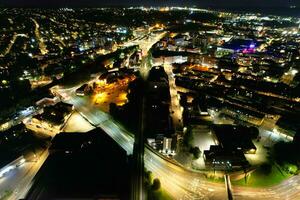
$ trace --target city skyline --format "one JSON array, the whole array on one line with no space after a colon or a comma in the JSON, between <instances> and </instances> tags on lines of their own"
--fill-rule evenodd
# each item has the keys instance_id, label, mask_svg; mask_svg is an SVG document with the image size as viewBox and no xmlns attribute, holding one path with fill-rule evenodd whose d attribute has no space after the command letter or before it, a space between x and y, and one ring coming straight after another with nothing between
<instances>
[{"instance_id":1,"label":"city skyline","mask_svg":"<svg viewBox=\"0 0 300 200\"><path fill-rule=\"evenodd\" d=\"M92 8L83 7L79 0L76 8L65 6L69 1L62 1L63 6L54 3L58 8L45 9L32 1L37 7L0 7L0 199L9 200L81 199L164 200L189 200L194 199L217 200L300 200L300 131L300 17L296 5L278 9L254 9L218 9L190 6L171 6L177 1L164 1L168 6L98 6L94 1L90 1Z\"/></svg>"},{"instance_id":2,"label":"city skyline","mask_svg":"<svg viewBox=\"0 0 300 200\"><path fill-rule=\"evenodd\" d=\"M263 8L281 8L293 6L300 6L300 2L293 0L262 0L227 0L226 2L222 0L205 0L201 1L195 0L188 0L183 2L178 0L138 0L134 1L126 0L104 0L100 1L96 0L65 0L59 1L57 0L49 1L27 0L29 1L13 0L8 1L4 0L0 0L0 5L9 6L15 6L20 7L24 6L45 7L70 7L95 6L93 7L102 6L132 6L141 5L148 6L199 6L208 7L231 8L256 8L254 7Z\"/></svg>"}]
</instances>

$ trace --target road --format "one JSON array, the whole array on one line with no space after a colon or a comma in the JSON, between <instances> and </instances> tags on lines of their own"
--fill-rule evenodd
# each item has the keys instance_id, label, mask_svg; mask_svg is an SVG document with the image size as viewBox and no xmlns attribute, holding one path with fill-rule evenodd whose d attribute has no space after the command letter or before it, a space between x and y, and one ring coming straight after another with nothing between
<instances>
[{"instance_id":1,"label":"road","mask_svg":"<svg viewBox=\"0 0 300 200\"><path fill-rule=\"evenodd\" d=\"M168 192L169 195L175 199L205 199L222 200L227 199L227 194L223 183L216 183L210 182L202 176L203 174L194 172L186 169L173 161L162 157L148 147L145 148L144 157L145 167L153 173L154 177L158 177L162 184L163 189ZM101 128L125 150L129 156L133 153L134 137L131 133L124 129L120 124L115 121L107 114L96 108L92 103L88 101L88 98L75 96L75 88L64 89L62 88L56 91L64 96L65 102L73 104L75 108L90 124ZM234 199L250 200L254 199L297 199L300 195L300 176L296 176L279 185L265 189L242 187L234 187L232 188ZM288 192L292 187L293 192Z\"/></svg>"},{"instance_id":2,"label":"road","mask_svg":"<svg viewBox=\"0 0 300 200\"><path fill-rule=\"evenodd\" d=\"M272 199L277 200L299 200L300 198L300 176L296 175L286 180L279 184L279 185L267 188L263 188L261 189L257 188L233 187L233 192L235 199L242 200L268 200Z\"/></svg>"},{"instance_id":3,"label":"road","mask_svg":"<svg viewBox=\"0 0 300 200\"><path fill-rule=\"evenodd\" d=\"M147 146L145 149L145 153L144 157L145 167L153 173L154 177L158 177L162 184L163 189L169 193L174 199L204 199L223 200L227 198L226 190L223 183L216 183L210 182L204 178L203 174L186 169L180 165L173 161L163 157ZM70 99L66 102L74 104L76 110L93 125L101 128L119 144L127 153L129 155L133 153L134 135L124 129L121 125L116 122L107 114L98 109L94 109L93 105L88 105L88 103L83 97L78 97L74 94L70 93ZM297 175L276 186L264 189L258 188L240 187L234 186L232 187L234 199L249 200L258 199L256 200L275 199L300 199L300 176Z\"/></svg>"},{"instance_id":4,"label":"road","mask_svg":"<svg viewBox=\"0 0 300 200\"><path fill-rule=\"evenodd\" d=\"M221 200L226 199L226 192L223 184L216 184L205 181L202 174L192 172L183 168L179 165L163 158L158 155L148 147L145 150L144 160L146 168L152 172L155 177L159 177L165 190L169 192L175 199L192 199L189 197L194 197L200 199L212 199ZM68 103L72 103L77 111L93 125L101 128L121 146L127 153L129 155L133 153L134 135L124 129L121 125L116 122L107 114L96 108L92 105L84 98L76 96L74 91L69 93L70 97L66 102Z\"/></svg>"},{"instance_id":5,"label":"road","mask_svg":"<svg viewBox=\"0 0 300 200\"><path fill-rule=\"evenodd\" d=\"M136 39L125 43L123 46L128 47L128 46L139 45L139 47L142 51L143 56L142 59L139 71L140 71L142 77L145 79L147 78L149 70L151 67L149 64L149 57L150 57L149 53L148 53L152 46L165 36L167 32L164 31L164 32L159 33L151 35L151 33L149 37L149 38L146 39L142 37L142 39Z\"/></svg>"},{"instance_id":6,"label":"road","mask_svg":"<svg viewBox=\"0 0 300 200\"><path fill-rule=\"evenodd\" d=\"M48 53L48 51L43 39L40 34L40 32L39 27L40 27L38 23L35 19L31 18L32 22L33 21L35 25L35 32L34 30L35 35L39 42L39 48L41 52L42 55L44 55Z\"/></svg>"},{"instance_id":7,"label":"road","mask_svg":"<svg viewBox=\"0 0 300 200\"><path fill-rule=\"evenodd\" d=\"M182 194L182 199L190 199L191 196L202 197L213 196L212 192L216 190L206 186L205 189L197 187L205 183L196 178L190 185L190 181L195 176L186 172L179 167L166 161L147 148L145 152L145 159L146 168L152 171L155 177L160 177L165 189L168 191L172 192L173 197L180 197ZM86 99L75 95L75 88L63 90L62 95L66 102L74 105L76 109L91 125L100 127L111 137L130 155L133 153L134 136L123 128L121 125L116 122L107 114L101 111L86 101ZM24 165L17 168L0 180L0 184L1 192L8 191L13 191L9 199L15 199L24 198L31 186L34 177L48 156L48 151L45 151L40 157L37 162L26 162ZM150 39L142 45L143 51L148 51L157 40ZM36 25L36 35L41 43L42 41L38 34L39 26L35 20L33 20ZM40 45L42 53L46 53L45 45ZM220 195L220 199L224 199L223 192L213 193ZM165 34L162 33L154 37L159 39ZM170 168L177 171L170 174ZM222 186L220 186L220 191L224 190ZM209 196L207 191L211 193Z\"/></svg>"},{"instance_id":8,"label":"road","mask_svg":"<svg viewBox=\"0 0 300 200\"><path fill-rule=\"evenodd\" d=\"M23 110L17 112L14 117L10 117L12 118L8 121L0 125L0 131L4 131L7 130L12 127L21 123L22 123L23 120L34 115L35 115L40 112L40 109L31 106Z\"/></svg>"},{"instance_id":9,"label":"road","mask_svg":"<svg viewBox=\"0 0 300 200\"><path fill-rule=\"evenodd\" d=\"M134 141L133 158L133 164L132 179L133 177L132 186L132 191L131 195L133 200L145 200L144 183L144 148L145 150L144 143L144 128L145 116L144 112L145 108L145 96L141 97L140 110L141 110L138 123L139 123L139 131L135 134L134 138L135 142Z\"/></svg>"},{"instance_id":10,"label":"road","mask_svg":"<svg viewBox=\"0 0 300 200\"><path fill-rule=\"evenodd\" d=\"M201 199L212 199L221 200L226 199L226 192L223 184L219 184L211 183L205 180L202 174L192 172L184 168L170 160L166 160L158 155L157 153L151 150L148 146L145 150L144 160L146 168L152 172L154 176L160 178L164 189L170 193L175 199L191 199L191 197ZM133 153L134 135L124 129L121 125L116 122L107 114L96 108L85 98L76 96L75 91L69 90L63 94L68 95L66 102L74 105L75 109L94 126L100 127L120 145L127 153L129 155Z\"/></svg>"},{"instance_id":11,"label":"road","mask_svg":"<svg viewBox=\"0 0 300 200\"><path fill-rule=\"evenodd\" d=\"M205 199L222 200L227 199L227 194L223 183L215 183L207 181L202 174L186 169L172 160L163 157L147 146L145 149L144 156L145 167L152 172L154 176L160 179L163 189L174 199L184 199L188 200L193 199ZM65 90L60 88L59 92L64 99L65 102L73 104L75 108L90 124L101 128L113 139L130 155L133 153L134 135L129 132L107 114L98 109L84 97L79 97L75 95L75 88ZM295 176L277 186L264 189L241 187L233 187L233 196L237 199L247 200L258 199L300 199L300 176ZM14 188L11 199L23 198L30 187L32 179L48 156L47 150L36 163L27 163L23 166L19 168L4 179L0 180L0 187L2 190ZM154 41L149 42L149 47Z\"/></svg>"},{"instance_id":12,"label":"road","mask_svg":"<svg viewBox=\"0 0 300 200\"><path fill-rule=\"evenodd\" d=\"M173 120L173 123L175 130L182 130L183 126L182 119L182 113L183 109L180 104L179 101L179 95L177 92L175 81L174 74L172 70L172 65L168 64L164 64L164 69L168 76L169 84L171 99L171 116Z\"/></svg>"},{"instance_id":13,"label":"road","mask_svg":"<svg viewBox=\"0 0 300 200\"><path fill-rule=\"evenodd\" d=\"M144 183L143 179L144 175L144 168L145 164L144 157L144 148L145 150L144 143L144 121L145 97L142 97L142 102L140 106L141 113L139 119L140 129L139 133L136 133L134 140L135 140L134 145L133 155L134 165L134 170L132 174L133 175L132 192L132 199L137 200L145 200L144 189ZM143 40L144 39L135 40L135 44L138 44L141 50L143 55L139 70L142 77L145 81L147 79L149 71L152 67L150 63L151 56L148 52L152 46L164 36L167 32L163 32L155 35L147 34L151 36L147 39ZM142 37L143 38L146 36Z\"/></svg>"},{"instance_id":14,"label":"road","mask_svg":"<svg viewBox=\"0 0 300 200\"><path fill-rule=\"evenodd\" d=\"M127 47L137 45L139 45L139 48L142 50L143 56L147 56L148 53L152 46L162 38L165 36L166 32L164 30L163 32L154 34L150 34L150 32L148 33L149 37L148 38L144 38L146 35L143 37L139 37L139 39L137 39L131 40L122 44L123 47ZM150 27L149 30L153 28L154 27Z\"/></svg>"},{"instance_id":15,"label":"road","mask_svg":"<svg viewBox=\"0 0 300 200\"><path fill-rule=\"evenodd\" d=\"M0 178L0 198L7 192L11 193L10 194L9 196L8 194L6 200L14 200L24 198L31 187L33 183L33 179L49 155L48 150L43 151L37 154L37 160L31 161L27 161L22 165L12 170L2 178Z\"/></svg>"},{"instance_id":16,"label":"road","mask_svg":"<svg viewBox=\"0 0 300 200\"><path fill-rule=\"evenodd\" d=\"M10 53L11 49L15 43L15 41L16 41L18 37L27 37L28 39L28 36L24 34L20 34L14 33L14 34L4 53L0 55L0 57L4 57L8 54Z\"/></svg>"},{"instance_id":17,"label":"road","mask_svg":"<svg viewBox=\"0 0 300 200\"><path fill-rule=\"evenodd\" d=\"M120 144L123 149L126 150L127 154L130 155L133 153L133 147L134 139L133 134L132 134L125 130L121 125L116 122L106 113L102 111L98 108L94 106L92 102L88 101L88 99L83 97L80 97L76 96L75 91L68 91L69 93L69 98L64 102L68 103L73 104L76 110L92 125L96 127L100 127L101 128L119 144Z\"/></svg>"},{"instance_id":18,"label":"road","mask_svg":"<svg viewBox=\"0 0 300 200\"><path fill-rule=\"evenodd\" d=\"M180 199L184 200L195 199L209 199L222 200L226 199L226 193L225 189L224 184L217 184L206 181L203 175L189 170L185 169L179 165L168 159L165 159L160 156L151 149L146 147L145 152L145 167L153 173L154 177L158 177L162 184L163 189L174 199Z\"/></svg>"}]
</instances>

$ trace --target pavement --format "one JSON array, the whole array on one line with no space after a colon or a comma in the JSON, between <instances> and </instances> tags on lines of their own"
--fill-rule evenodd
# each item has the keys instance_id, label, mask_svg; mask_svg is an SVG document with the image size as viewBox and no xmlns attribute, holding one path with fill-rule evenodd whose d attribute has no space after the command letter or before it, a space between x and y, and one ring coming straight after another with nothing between
<instances>
[{"instance_id":1,"label":"pavement","mask_svg":"<svg viewBox=\"0 0 300 200\"><path fill-rule=\"evenodd\" d=\"M34 177L37 173L49 155L48 150L44 150L43 152L37 153L37 160L29 161L27 161L23 164L7 173L4 177L0 178L0 199L2 199L2 195L5 195L6 191L10 193L10 195L7 195L6 200L12 200L25 198L27 193L31 187L32 186Z\"/></svg>"},{"instance_id":2,"label":"pavement","mask_svg":"<svg viewBox=\"0 0 300 200\"><path fill-rule=\"evenodd\" d=\"M86 132L91 130L95 128L94 126L93 126L77 112L74 112L70 117L66 123L66 124L63 129L62 132Z\"/></svg>"},{"instance_id":3,"label":"pavement","mask_svg":"<svg viewBox=\"0 0 300 200\"><path fill-rule=\"evenodd\" d=\"M222 200L227 199L227 194L224 183L215 183L207 181L203 174L195 172L185 168L173 160L170 160L158 154L149 147L145 148L144 157L145 167L152 172L154 176L160 179L163 189L174 199L205 199ZM96 108L93 104L86 100L86 98L76 96L73 88L69 89L61 89L66 102L73 104L76 110L91 124L101 128L110 136L130 155L133 153L134 136L123 128L120 124L116 122L107 114ZM264 189L241 187L233 187L233 193L234 199L271 199L277 196L277 191L272 191L272 189ZM171 69L167 67L166 70L169 76L173 75L170 72ZM287 185L281 185L275 190L280 190ZM300 187L299 190L293 190L297 191L294 196L300 194ZM300 177L294 179L300 182ZM176 96L176 92L172 96ZM290 198L282 198L286 200ZM174 100L174 104L172 107L176 104Z\"/></svg>"},{"instance_id":4,"label":"pavement","mask_svg":"<svg viewBox=\"0 0 300 200\"><path fill-rule=\"evenodd\" d=\"M169 84L171 99L171 103L170 108L171 106L171 115L175 129L175 130L179 131L177 130L181 131L183 127L182 119L182 115L183 109L180 104L179 94L177 92L175 81L174 74L172 70L172 65L168 64L164 64L164 69L168 76Z\"/></svg>"},{"instance_id":5,"label":"pavement","mask_svg":"<svg viewBox=\"0 0 300 200\"><path fill-rule=\"evenodd\" d=\"M179 199L191 199L191 197L201 199L214 199L221 200L226 199L226 192L223 184L216 184L205 181L203 174L191 172L186 170L178 164L175 164L169 160L165 160L154 152L149 147L145 148L144 157L145 167L153 173L154 177L158 177L161 181L164 189L174 197L174 199L182 198ZM75 93L69 95L71 95L67 103L72 103L77 111L94 126L100 127L110 136L130 155L133 153L134 135L124 129L120 124L116 122L106 113L96 108L84 98L75 96Z\"/></svg>"},{"instance_id":6,"label":"pavement","mask_svg":"<svg viewBox=\"0 0 300 200\"><path fill-rule=\"evenodd\" d=\"M145 149L144 156L145 167L153 173L154 177L159 178L162 184L162 188L174 199L184 199L188 200L193 199L222 200L227 199L227 195L224 183L217 183L209 182L202 174L185 168L173 160L164 157L147 146ZM129 156L133 153L134 135L126 130L124 127L115 121L107 114L97 108L85 98L76 96L75 92L75 88L66 89L60 89L65 102L73 104L77 112L87 121L93 126L100 127L126 151ZM300 199L300 176L297 175L276 186L268 188L258 188L240 187L234 186L232 189L234 199L250 200L280 199L293 200ZM45 151L36 163L28 163L18 168L10 174L4 179L0 179L0 191L11 190L13 193L10 199L16 199L23 198L30 187L34 176L48 156L48 151ZM146 42L145 53L149 47L155 40Z\"/></svg>"},{"instance_id":7,"label":"pavement","mask_svg":"<svg viewBox=\"0 0 300 200\"><path fill-rule=\"evenodd\" d=\"M204 156L203 152L206 150L209 150L211 145L217 145L217 142L213 136L211 129L206 125L195 125L197 126L193 126L192 131L194 139L193 140L192 145L195 146L199 147L199 148L202 153L200 157L196 160L192 161L193 166L197 168L198 169L206 169L205 166Z\"/></svg>"},{"instance_id":8,"label":"pavement","mask_svg":"<svg viewBox=\"0 0 300 200\"><path fill-rule=\"evenodd\" d=\"M222 200L227 199L227 195L224 183L216 183L210 182L205 178L203 174L187 169L174 161L163 157L146 146L144 158L145 167L152 172L154 176L160 179L163 188L173 199L205 199ZM69 90L67 103L72 103L77 111L90 123L94 126L100 127L125 150L126 150L128 155L133 153L134 136L118 123L111 118L108 114L96 108L84 98L76 96L74 91ZM268 188L254 188L233 186L232 189L234 199L250 200L255 199L259 200L272 199L300 199L300 176L295 176L276 186Z\"/></svg>"},{"instance_id":9,"label":"pavement","mask_svg":"<svg viewBox=\"0 0 300 200\"><path fill-rule=\"evenodd\" d=\"M132 134L128 132L119 124L111 119L111 117L94 106L89 104L84 98L77 97L75 94L76 87L65 89L63 89L59 88L55 88L64 100L65 102L69 102L76 105L76 109L80 115L80 117L75 114L68 121L68 123L65 127L64 131L88 131L95 125L100 127L126 150L128 155L132 154L134 139ZM48 156L49 154L47 149L39 155L36 161L29 161L7 173L4 177L0 179L0 199L3 195L7 195L6 199L12 200L24 198L31 187L32 186L34 177L37 173ZM164 32L158 35L154 35L155 39L151 36L147 41L143 41L141 47L144 52L148 52L152 45L163 36ZM39 42L41 52L43 53L47 52L46 46L43 44L43 40L39 35L39 25L33 18L32 20L35 24L36 28L35 32ZM21 122L26 117L30 117L36 113L30 113L30 115L18 117L18 119L3 125L3 128L9 128L11 126L15 125L16 121ZM138 40L131 44L129 42L128 46L134 45L142 41ZM13 39L15 40L17 36ZM87 120L89 124L86 123Z\"/></svg>"}]
</instances>

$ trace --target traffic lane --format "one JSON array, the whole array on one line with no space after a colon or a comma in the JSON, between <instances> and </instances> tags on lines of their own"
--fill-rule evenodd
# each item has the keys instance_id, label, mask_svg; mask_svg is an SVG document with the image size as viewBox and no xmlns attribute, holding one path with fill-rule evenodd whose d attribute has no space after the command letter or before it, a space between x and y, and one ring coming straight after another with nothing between
<instances>
[{"instance_id":1,"label":"traffic lane","mask_svg":"<svg viewBox=\"0 0 300 200\"><path fill-rule=\"evenodd\" d=\"M25 198L25 197L31 186L34 177L48 156L48 150L45 150L38 153L37 154L38 156L36 161L28 161L26 162L22 165L14 169L9 172L2 178L0 178L0 195L2 195L7 191L12 192L12 194L6 199L12 199L10 200Z\"/></svg>"},{"instance_id":2,"label":"traffic lane","mask_svg":"<svg viewBox=\"0 0 300 200\"><path fill-rule=\"evenodd\" d=\"M168 163L164 163L158 162L154 160L145 159L145 164L147 169L151 171L155 177L159 178L162 183L162 187L175 199L210 199L221 200L226 199L226 192L224 188L215 188L217 187L212 188L212 186L203 181L202 178L198 178L197 176L192 176L187 172L185 173L177 172L174 170L170 170L170 167ZM195 182L199 183L195 186L193 183Z\"/></svg>"}]
</instances>

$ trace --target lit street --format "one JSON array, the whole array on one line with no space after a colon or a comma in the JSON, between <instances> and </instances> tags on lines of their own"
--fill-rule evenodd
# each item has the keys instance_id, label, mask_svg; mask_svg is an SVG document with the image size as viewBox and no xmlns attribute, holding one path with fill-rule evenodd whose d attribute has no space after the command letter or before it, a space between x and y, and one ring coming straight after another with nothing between
<instances>
[{"instance_id":1,"label":"lit street","mask_svg":"<svg viewBox=\"0 0 300 200\"><path fill-rule=\"evenodd\" d=\"M181 167L177 164L173 164L174 161L169 161L158 156L146 147L145 152L145 167L153 173L155 177L159 177L161 180L163 188L171 194L175 199L191 199L189 198L215 199L217 200L226 199L226 195L225 188L223 183L212 183L206 180L203 175L196 172L192 172ZM133 135L131 134L115 122L105 113L86 105L83 98L79 97L74 97L69 101L74 103L76 109L81 113L84 118L87 118L90 123L101 128L119 144L122 148L126 150L128 154L132 154L133 142ZM283 193L280 191L289 186L283 183L278 186L274 186L271 190L240 187L233 187L233 193L236 198L234 199L240 199L251 200L255 198L264 199L272 198L279 199L284 196L291 199L298 199L293 197L299 195L300 195L300 189L293 189L293 193L287 192ZM300 184L300 176L296 176L292 179L295 184ZM198 180L198 184L193 186L191 182L194 178L197 183ZM191 188L195 188L194 192Z\"/></svg>"},{"instance_id":2,"label":"lit street","mask_svg":"<svg viewBox=\"0 0 300 200\"><path fill-rule=\"evenodd\" d=\"M38 200L55 199L194 200L300 200L300 3L295 0L253 0L249 2L231 0L225 1L152 1L113 0L105 2L96 0L82 1L61 1L9 0L0 4L0 200L34 199Z\"/></svg>"},{"instance_id":3,"label":"lit street","mask_svg":"<svg viewBox=\"0 0 300 200\"><path fill-rule=\"evenodd\" d=\"M172 71L172 66L168 64L165 64L164 67L165 70L168 75L169 80L169 84L171 99L171 108L170 106L171 112L173 114L171 114L173 121L174 126L176 130L180 130L183 128L182 121L182 113L183 109L180 105L179 100L179 95L177 92L174 75Z\"/></svg>"},{"instance_id":4,"label":"lit street","mask_svg":"<svg viewBox=\"0 0 300 200\"><path fill-rule=\"evenodd\" d=\"M27 193L31 187L34 180L33 179L41 167L48 156L49 155L48 150L44 150L43 152L36 153L36 158L33 160L27 160L25 163L18 167L8 172L4 177L0 178L0 197L8 193L7 195L9 200L11 200L25 198Z\"/></svg>"}]
</instances>

